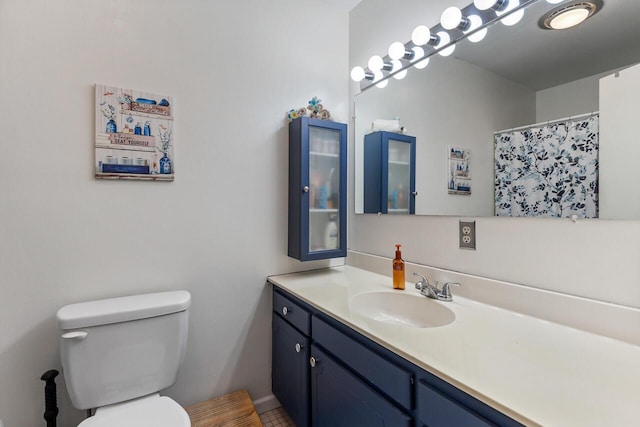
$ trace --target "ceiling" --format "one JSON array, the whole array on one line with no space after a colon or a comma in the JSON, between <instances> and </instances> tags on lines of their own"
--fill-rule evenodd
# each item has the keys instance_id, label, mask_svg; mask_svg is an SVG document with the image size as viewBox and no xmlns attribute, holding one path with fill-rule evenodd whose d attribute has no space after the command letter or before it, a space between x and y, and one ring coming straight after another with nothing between
<instances>
[{"instance_id":1,"label":"ceiling","mask_svg":"<svg viewBox=\"0 0 640 427\"><path fill-rule=\"evenodd\" d=\"M527 8L523 20L512 28L498 23L489 28L487 37L480 43L463 42L459 44L454 56L490 70L513 81L518 82L535 90L540 90L640 62L640 0L604 0L604 7L590 19L577 27L559 31L545 30L538 28L538 20L547 11L559 5L552 5L543 0L540 0Z\"/></svg>"}]
</instances>

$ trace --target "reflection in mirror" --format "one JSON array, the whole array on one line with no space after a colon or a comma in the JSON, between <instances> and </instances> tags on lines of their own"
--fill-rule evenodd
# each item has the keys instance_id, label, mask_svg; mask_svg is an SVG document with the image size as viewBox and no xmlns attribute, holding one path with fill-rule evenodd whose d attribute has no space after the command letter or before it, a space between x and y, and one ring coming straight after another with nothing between
<instances>
[{"instance_id":1,"label":"reflection in mirror","mask_svg":"<svg viewBox=\"0 0 640 427\"><path fill-rule=\"evenodd\" d=\"M385 89L372 88L355 96L355 154L356 213L364 212L364 173L363 150L364 138L376 120L398 118L406 134L416 137L416 214L429 215L490 216L496 215L495 182L494 132L569 118L600 111L599 181L594 190L599 198L601 218L640 219L640 196L633 193L633 160L640 156L637 132L630 133L631 119L639 108L631 101L640 96L639 73L630 67L615 75L618 70L640 61L640 3L629 0L604 1L602 11L580 26L562 31L543 30L538 25L539 18L555 6L540 0L527 7L523 21L516 28L493 24L482 43L460 42L454 54L445 58L435 55L424 70L410 69L404 80L391 79ZM452 146L469 152L471 159L469 163L470 193L450 192L452 165L450 154ZM434 2L442 5L442 11L449 5L444 2ZM629 96L635 89L639 95Z\"/></svg>"}]
</instances>

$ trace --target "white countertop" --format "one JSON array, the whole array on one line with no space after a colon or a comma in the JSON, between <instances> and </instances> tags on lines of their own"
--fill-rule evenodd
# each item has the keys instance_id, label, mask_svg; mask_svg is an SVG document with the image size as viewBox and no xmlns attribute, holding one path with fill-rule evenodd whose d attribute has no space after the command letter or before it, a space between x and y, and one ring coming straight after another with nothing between
<instances>
[{"instance_id":1,"label":"white countertop","mask_svg":"<svg viewBox=\"0 0 640 427\"><path fill-rule=\"evenodd\" d=\"M455 313L455 321L447 325L433 328L418 328L394 326L368 321L350 312L349 301L355 295L371 292L402 292L423 298L409 281L404 291L393 290L391 278L349 266L341 266L321 270L268 277L269 281L403 357L525 425L550 427L589 426L640 426L640 347L627 343L477 302L455 295L452 302L432 302L445 305Z\"/></svg>"}]
</instances>

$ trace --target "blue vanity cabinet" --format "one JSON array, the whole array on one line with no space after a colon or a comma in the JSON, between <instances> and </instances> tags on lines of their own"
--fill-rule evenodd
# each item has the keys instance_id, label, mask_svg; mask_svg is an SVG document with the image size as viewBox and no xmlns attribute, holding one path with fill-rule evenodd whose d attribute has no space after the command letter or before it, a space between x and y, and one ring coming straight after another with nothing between
<instances>
[{"instance_id":1,"label":"blue vanity cabinet","mask_svg":"<svg viewBox=\"0 0 640 427\"><path fill-rule=\"evenodd\" d=\"M289 123L289 208L288 255L302 261L325 259L346 256L346 222L347 202L346 196L347 174L347 124L305 117L301 117Z\"/></svg>"},{"instance_id":2,"label":"blue vanity cabinet","mask_svg":"<svg viewBox=\"0 0 640 427\"><path fill-rule=\"evenodd\" d=\"M454 386L403 358L372 340L278 287L274 287L273 342L273 392L298 426L327 427L488 427L493 426L510 427L523 427L519 423ZM303 363L295 353L295 344L306 339L302 353L306 359Z\"/></svg>"},{"instance_id":3,"label":"blue vanity cabinet","mask_svg":"<svg viewBox=\"0 0 640 427\"><path fill-rule=\"evenodd\" d=\"M415 187L415 161L416 137L387 131L378 131L365 135L364 146L364 213L399 214L415 214L415 198L417 194Z\"/></svg>"},{"instance_id":4,"label":"blue vanity cabinet","mask_svg":"<svg viewBox=\"0 0 640 427\"><path fill-rule=\"evenodd\" d=\"M284 294L274 290L273 297L272 330L272 390L274 394L298 427L306 427L310 425L310 374L309 370L310 338L310 314L305 307Z\"/></svg>"}]
</instances>

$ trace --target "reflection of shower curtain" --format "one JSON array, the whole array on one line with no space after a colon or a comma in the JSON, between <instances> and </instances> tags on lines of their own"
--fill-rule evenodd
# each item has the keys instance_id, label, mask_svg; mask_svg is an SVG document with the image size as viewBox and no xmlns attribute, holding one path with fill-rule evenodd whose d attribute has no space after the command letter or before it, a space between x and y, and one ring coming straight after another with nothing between
<instances>
[{"instance_id":1,"label":"reflection of shower curtain","mask_svg":"<svg viewBox=\"0 0 640 427\"><path fill-rule=\"evenodd\" d=\"M575 214L580 218L594 218L598 216L598 114L577 120L573 119L547 124L535 125L529 128L495 133L495 198L496 216L525 216L570 217Z\"/></svg>"}]
</instances>

